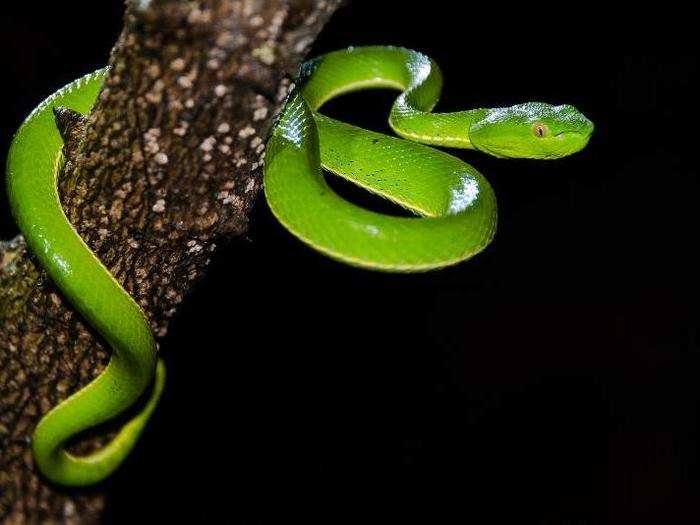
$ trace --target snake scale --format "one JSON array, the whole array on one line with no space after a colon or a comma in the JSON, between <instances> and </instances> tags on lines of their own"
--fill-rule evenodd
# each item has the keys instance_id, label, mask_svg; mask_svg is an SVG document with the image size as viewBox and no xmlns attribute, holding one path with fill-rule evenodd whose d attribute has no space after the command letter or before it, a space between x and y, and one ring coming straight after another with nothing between
<instances>
[{"instance_id":1,"label":"snake scale","mask_svg":"<svg viewBox=\"0 0 700 525\"><path fill-rule=\"evenodd\" d=\"M415 272L445 267L468 259L483 250L493 238L497 220L496 198L490 185L478 171L460 159L429 146L475 149L497 157L547 159L563 157L584 148L593 132L593 123L572 106L531 102L504 108L484 108L448 113L432 113L442 87L442 74L434 61L420 53L399 47L375 46L339 50L305 63L268 142L264 175L265 197L275 217L294 235L318 251L344 263L378 271ZM155 407L164 387L165 367L156 357L156 345L147 316L81 239L64 214L56 187L62 160L62 140L54 123L53 108L66 106L85 115L92 108L106 74L106 68L71 83L45 99L27 118L13 138L7 161L7 187L12 211L32 253L67 299L113 350L107 368L92 382L44 414L33 435L34 458L39 469L51 482L72 486L90 485L108 477L132 450ZM352 91L378 88L397 89L400 93L392 107L388 122L399 138L372 132L326 117L317 111L330 99ZM69 453L65 446L79 433L116 417L134 405L153 383L152 391L139 411L104 448L84 457ZM396 217L370 211L341 198L325 183L323 168L411 211L416 217Z\"/></svg>"}]
</instances>

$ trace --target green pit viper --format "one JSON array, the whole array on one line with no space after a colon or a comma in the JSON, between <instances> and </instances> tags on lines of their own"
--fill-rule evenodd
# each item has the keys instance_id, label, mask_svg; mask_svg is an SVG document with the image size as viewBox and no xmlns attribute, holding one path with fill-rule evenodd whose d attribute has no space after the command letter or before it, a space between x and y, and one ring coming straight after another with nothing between
<instances>
[{"instance_id":1,"label":"green pit viper","mask_svg":"<svg viewBox=\"0 0 700 525\"><path fill-rule=\"evenodd\" d=\"M474 168L459 159L427 145L474 149L499 157L544 159L561 158L585 147L593 130L593 123L572 106L531 102L504 108L478 109L447 113L432 113L441 91L442 75L435 62L421 53L398 47L376 46L337 50L305 64L267 143L264 176L265 197L274 215L290 232L315 249L342 262L369 269L396 272L414 272L440 268L466 260L483 250L495 235L497 210L494 192L484 177ZM81 239L64 215L56 188L62 160L62 140L55 125L52 109L63 106L87 114L95 102L107 72L105 68L65 86L42 102L21 125L12 142L7 163L7 184L11 209L31 251L68 300L109 345L113 354L106 369L92 382L43 415L33 435L33 449L37 467L49 480L62 485L82 486L98 482L114 471L134 447L163 390L166 369L156 356L156 345L147 316ZM402 139L368 131L324 116L317 111L326 101L350 91L388 87L401 92L390 110L389 125ZM143 407L105 447L85 457L68 453L66 444L80 433L124 413L143 395L152 382L153 388ZM405 208L419 217L399 217L376 213L350 203L329 188L322 173L323 168Z\"/></svg>"}]
</instances>

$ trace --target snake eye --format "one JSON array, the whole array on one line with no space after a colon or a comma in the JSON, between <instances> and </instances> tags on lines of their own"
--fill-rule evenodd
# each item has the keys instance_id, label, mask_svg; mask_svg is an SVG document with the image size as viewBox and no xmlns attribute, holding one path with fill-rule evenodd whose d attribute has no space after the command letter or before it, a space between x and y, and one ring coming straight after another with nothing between
<instances>
[{"instance_id":1,"label":"snake eye","mask_svg":"<svg viewBox=\"0 0 700 525\"><path fill-rule=\"evenodd\" d=\"M535 122L532 127L533 134L539 138L545 137L549 135L550 131L547 125L541 122Z\"/></svg>"}]
</instances>

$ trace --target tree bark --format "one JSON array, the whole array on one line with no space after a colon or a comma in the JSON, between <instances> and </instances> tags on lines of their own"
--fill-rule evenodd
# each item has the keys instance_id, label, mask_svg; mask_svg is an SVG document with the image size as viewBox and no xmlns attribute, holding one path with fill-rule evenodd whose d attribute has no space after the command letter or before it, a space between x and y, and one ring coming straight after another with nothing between
<instances>
[{"instance_id":1,"label":"tree bark","mask_svg":"<svg viewBox=\"0 0 700 525\"><path fill-rule=\"evenodd\" d=\"M124 29L110 57L111 70L89 118L68 111L57 111L57 123L65 139L66 164L58 186L66 214L84 239L149 316L157 338L165 336L169 321L195 280L201 276L220 240L244 233L252 205L261 188L261 171L267 134L300 62L321 28L342 0L135 0L127 6ZM95 378L104 369L110 351L80 319L34 261L21 236L0 244L0 520L4 523L98 523L105 501L100 491L66 491L45 482L36 472L31 453L31 436L36 423L51 407ZM105 437L78 444L77 451L88 451L103 444Z\"/></svg>"}]
</instances>

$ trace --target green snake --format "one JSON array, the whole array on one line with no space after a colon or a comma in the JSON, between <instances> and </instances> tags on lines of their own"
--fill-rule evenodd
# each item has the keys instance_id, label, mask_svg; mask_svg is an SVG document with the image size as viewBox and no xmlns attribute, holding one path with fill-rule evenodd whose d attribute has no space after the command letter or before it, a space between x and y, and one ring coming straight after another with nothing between
<instances>
[{"instance_id":1,"label":"green snake","mask_svg":"<svg viewBox=\"0 0 700 525\"><path fill-rule=\"evenodd\" d=\"M374 270L409 272L441 268L467 259L483 250L494 236L497 217L496 200L491 186L477 170L459 159L427 145L474 149L499 157L547 159L564 157L586 146L594 125L572 106L526 103L504 108L478 109L448 113L431 113L441 92L442 76L436 63L421 53L397 47L375 46L336 51L304 64L267 144L264 176L265 196L272 212L290 232L315 249L342 262ZM108 69L104 69L69 84L46 99L27 118L14 137L7 161L7 184L12 211L31 251L64 295L113 350L108 366L95 380L50 410L40 421L33 436L34 458L39 469L52 482L65 485L87 485L101 481L117 468L132 449L156 405L164 387L165 369L156 356L156 345L147 316L86 245L64 215L57 190L57 179L62 163L62 139L54 123L53 108L64 106L85 114L92 108ZM330 99L354 90L391 87L401 92L392 107L388 124L402 139L368 131L321 115L317 110ZM87 456L72 455L65 447L81 432L112 419L133 406L153 382L153 388L142 408L105 447ZM322 168L408 209L416 218L391 216L370 211L342 199L325 183Z\"/></svg>"}]
</instances>

